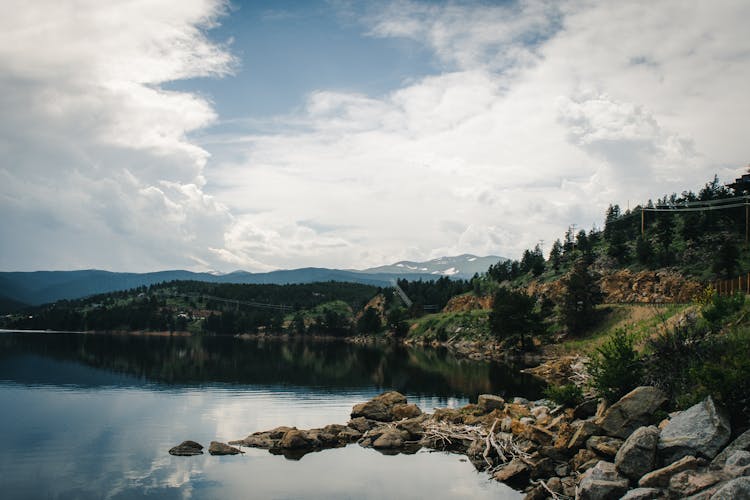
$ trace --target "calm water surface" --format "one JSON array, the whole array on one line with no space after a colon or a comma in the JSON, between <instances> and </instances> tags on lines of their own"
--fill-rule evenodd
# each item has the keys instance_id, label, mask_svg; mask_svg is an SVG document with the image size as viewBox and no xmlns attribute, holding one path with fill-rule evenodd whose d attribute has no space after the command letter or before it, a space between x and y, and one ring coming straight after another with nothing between
<instances>
[{"instance_id":1,"label":"calm water surface","mask_svg":"<svg viewBox=\"0 0 750 500\"><path fill-rule=\"evenodd\" d=\"M154 336L0 333L0 488L3 498L279 498L520 498L519 494L479 473L459 455L422 451L414 455L387 456L355 445L306 455L298 462L251 448L243 456L172 457L166 450L187 438L207 446L211 440L228 441L283 424L306 428L346 422L352 406L388 389L398 389L424 409L464 405L482 392L539 397L540 384L505 365L456 359L444 351L349 345L341 343L263 342L224 338L160 337Z\"/></svg>"}]
</instances>

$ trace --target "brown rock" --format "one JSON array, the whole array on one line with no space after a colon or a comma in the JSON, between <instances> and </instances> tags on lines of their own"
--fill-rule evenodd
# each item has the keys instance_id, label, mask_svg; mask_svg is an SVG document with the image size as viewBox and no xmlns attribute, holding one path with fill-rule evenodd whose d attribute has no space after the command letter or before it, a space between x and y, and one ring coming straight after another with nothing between
<instances>
[{"instance_id":1,"label":"brown rock","mask_svg":"<svg viewBox=\"0 0 750 500\"><path fill-rule=\"evenodd\" d=\"M401 448L404 443L404 439L402 433L395 429L386 429L379 437L373 441L373 447L377 449L392 449Z\"/></svg>"},{"instance_id":2,"label":"brown rock","mask_svg":"<svg viewBox=\"0 0 750 500\"><path fill-rule=\"evenodd\" d=\"M412 418L416 417L422 414L421 409L415 404L397 404L392 407L391 412L393 416L393 420L398 420Z\"/></svg>"},{"instance_id":3,"label":"brown rock","mask_svg":"<svg viewBox=\"0 0 750 500\"><path fill-rule=\"evenodd\" d=\"M523 483L528 482L529 468L525 463L518 459L513 459L512 461L496 472L493 476L497 481L509 483Z\"/></svg>"},{"instance_id":4,"label":"brown rock","mask_svg":"<svg viewBox=\"0 0 750 500\"><path fill-rule=\"evenodd\" d=\"M568 443L567 447L572 450L583 448L589 438L593 435L597 434L600 430L599 426L592 421L588 420L586 421L582 421L573 424L575 431L573 435Z\"/></svg>"},{"instance_id":5,"label":"brown rock","mask_svg":"<svg viewBox=\"0 0 750 500\"><path fill-rule=\"evenodd\" d=\"M279 448L286 449L308 449L314 447L314 442L308 436L306 432L295 429L291 429L284 434L278 444Z\"/></svg>"},{"instance_id":6,"label":"brown rock","mask_svg":"<svg viewBox=\"0 0 750 500\"><path fill-rule=\"evenodd\" d=\"M505 401L502 397L490 394L483 394L478 396L478 401L477 403L480 408L486 412L491 411L495 409L503 410L505 406Z\"/></svg>"},{"instance_id":7,"label":"brown rock","mask_svg":"<svg viewBox=\"0 0 750 500\"><path fill-rule=\"evenodd\" d=\"M671 478L669 482L669 491L678 497L687 497L695 494L725 479L725 477L721 472L713 471L702 472L693 470L687 470L678 473Z\"/></svg>"},{"instance_id":8,"label":"brown rock","mask_svg":"<svg viewBox=\"0 0 750 500\"><path fill-rule=\"evenodd\" d=\"M407 401L405 396L395 391L391 391L383 393L369 401L354 406L351 413L351 418L364 417L372 420L381 421L391 421L395 418L392 413L392 408L398 404L406 404Z\"/></svg>"},{"instance_id":9,"label":"brown rock","mask_svg":"<svg viewBox=\"0 0 750 500\"><path fill-rule=\"evenodd\" d=\"M574 470L579 470L582 465L591 460L598 459L596 454L590 450L586 449L580 449L574 456L571 460L571 465Z\"/></svg>"},{"instance_id":10,"label":"brown rock","mask_svg":"<svg viewBox=\"0 0 750 500\"><path fill-rule=\"evenodd\" d=\"M203 454L203 446L198 443L194 441L187 440L174 447L169 450L169 454L176 456L191 456Z\"/></svg>"},{"instance_id":11,"label":"brown rock","mask_svg":"<svg viewBox=\"0 0 750 500\"><path fill-rule=\"evenodd\" d=\"M234 455L244 453L240 449L221 442L211 441L208 452L212 455Z\"/></svg>"},{"instance_id":12,"label":"brown rock","mask_svg":"<svg viewBox=\"0 0 750 500\"><path fill-rule=\"evenodd\" d=\"M347 426L360 432L360 433L364 433L378 425L378 423L374 421L369 420L363 417L352 418L348 423Z\"/></svg>"},{"instance_id":13,"label":"brown rock","mask_svg":"<svg viewBox=\"0 0 750 500\"><path fill-rule=\"evenodd\" d=\"M586 443L587 448L606 458L613 459L624 442L622 439L605 436L591 436Z\"/></svg>"},{"instance_id":14,"label":"brown rock","mask_svg":"<svg viewBox=\"0 0 750 500\"><path fill-rule=\"evenodd\" d=\"M652 471L640 478L638 485L642 487L651 487L664 488L668 486L670 478L677 473L687 470L695 470L706 462L693 456L687 456L665 467Z\"/></svg>"}]
</instances>

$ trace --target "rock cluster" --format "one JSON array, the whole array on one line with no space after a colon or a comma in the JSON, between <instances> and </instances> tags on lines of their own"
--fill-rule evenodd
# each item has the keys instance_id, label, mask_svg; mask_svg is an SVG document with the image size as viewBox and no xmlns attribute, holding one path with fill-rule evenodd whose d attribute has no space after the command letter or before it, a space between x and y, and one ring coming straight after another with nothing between
<instances>
[{"instance_id":1,"label":"rock cluster","mask_svg":"<svg viewBox=\"0 0 750 500\"><path fill-rule=\"evenodd\" d=\"M425 414L398 392L386 392L369 401L355 406L346 425L336 424L317 429L303 430L292 427L281 427L256 433L228 444L268 449L272 453L299 460L306 453L356 442L386 454L413 453L424 447L465 454L478 470L485 470L495 478L525 492L528 500L552 498L603 499L663 499L680 498L707 499L750 498L750 430L730 441L732 434L727 416L710 398L661 422L653 421L667 401L661 390L651 387L638 387L608 408L603 402L588 401L574 409L563 409L546 400L532 402L519 398L508 401L496 395L480 395L477 403L456 409L438 409L432 414ZM196 443L187 441L169 451L179 456L184 451L203 449ZM211 442L211 449L219 449L220 443ZM223 444L221 449L241 450Z\"/></svg>"}]
</instances>

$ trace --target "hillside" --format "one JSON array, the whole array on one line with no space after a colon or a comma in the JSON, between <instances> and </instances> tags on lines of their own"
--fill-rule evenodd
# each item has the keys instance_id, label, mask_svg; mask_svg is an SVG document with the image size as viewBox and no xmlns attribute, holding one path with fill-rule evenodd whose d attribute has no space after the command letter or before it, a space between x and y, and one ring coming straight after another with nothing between
<instances>
[{"instance_id":1,"label":"hillside","mask_svg":"<svg viewBox=\"0 0 750 500\"><path fill-rule=\"evenodd\" d=\"M98 270L15 272L0 272L0 290L7 299L23 304L37 305L67 299L75 299L92 295L135 288L173 281L198 281L211 283L258 284L298 284L331 281L358 283L381 287L390 287L393 280L406 277L411 280L432 280L442 276L449 276L456 279L469 279L476 273L484 273L489 266L505 259L493 256L481 257L470 255L463 255L455 257L444 257L425 262L399 262L392 265L360 270L345 270L321 268L305 268L258 273L238 271L227 274L197 273L183 270L174 270L145 273L123 273Z\"/></svg>"}]
</instances>

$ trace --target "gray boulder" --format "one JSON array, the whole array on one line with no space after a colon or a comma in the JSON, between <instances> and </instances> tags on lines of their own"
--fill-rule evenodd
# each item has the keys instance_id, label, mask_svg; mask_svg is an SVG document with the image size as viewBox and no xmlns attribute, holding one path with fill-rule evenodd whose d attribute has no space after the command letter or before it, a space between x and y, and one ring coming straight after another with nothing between
<instances>
[{"instance_id":1,"label":"gray boulder","mask_svg":"<svg viewBox=\"0 0 750 500\"><path fill-rule=\"evenodd\" d=\"M726 461L723 471L731 477L750 476L750 452L742 450L736 450Z\"/></svg>"},{"instance_id":2,"label":"gray boulder","mask_svg":"<svg viewBox=\"0 0 750 500\"><path fill-rule=\"evenodd\" d=\"M747 430L733 441L722 451L715 457L711 463L710 468L717 470L722 469L727 459L733 452L742 450L746 451L750 451L750 430Z\"/></svg>"},{"instance_id":3,"label":"gray boulder","mask_svg":"<svg viewBox=\"0 0 750 500\"><path fill-rule=\"evenodd\" d=\"M627 479L618 473L613 463L603 461L599 461L595 466L585 472L576 491L576 499L581 500L600 500L619 499L627 492L629 483Z\"/></svg>"},{"instance_id":4,"label":"gray boulder","mask_svg":"<svg viewBox=\"0 0 750 500\"><path fill-rule=\"evenodd\" d=\"M750 477L741 477L730 481L717 490L715 494L711 496L711 500L729 500L750 499Z\"/></svg>"},{"instance_id":5,"label":"gray boulder","mask_svg":"<svg viewBox=\"0 0 750 500\"><path fill-rule=\"evenodd\" d=\"M169 450L169 454L176 456L191 456L203 454L203 446L198 443L194 441L187 440L174 447Z\"/></svg>"},{"instance_id":6,"label":"gray boulder","mask_svg":"<svg viewBox=\"0 0 750 500\"><path fill-rule=\"evenodd\" d=\"M664 459L665 463L671 463L687 455L703 456L709 459L714 458L729 439L731 434L729 419L725 412L718 408L710 396L707 399L674 416L661 432L658 445L659 453Z\"/></svg>"},{"instance_id":7,"label":"gray boulder","mask_svg":"<svg viewBox=\"0 0 750 500\"><path fill-rule=\"evenodd\" d=\"M658 388L647 386L640 386L624 396L607 410L598 422L605 434L611 436L626 439L635 429L651 423L654 412L663 406L667 400L667 396Z\"/></svg>"},{"instance_id":8,"label":"gray boulder","mask_svg":"<svg viewBox=\"0 0 750 500\"><path fill-rule=\"evenodd\" d=\"M617 452L614 463L619 472L632 480L636 481L645 474L653 470L656 464L656 453L659 436L659 429L653 426L639 428L631 434Z\"/></svg>"},{"instance_id":9,"label":"gray boulder","mask_svg":"<svg viewBox=\"0 0 750 500\"><path fill-rule=\"evenodd\" d=\"M655 488L637 488L629 491L619 500L642 500L663 499L667 498L667 492L661 489Z\"/></svg>"}]
</instances>

